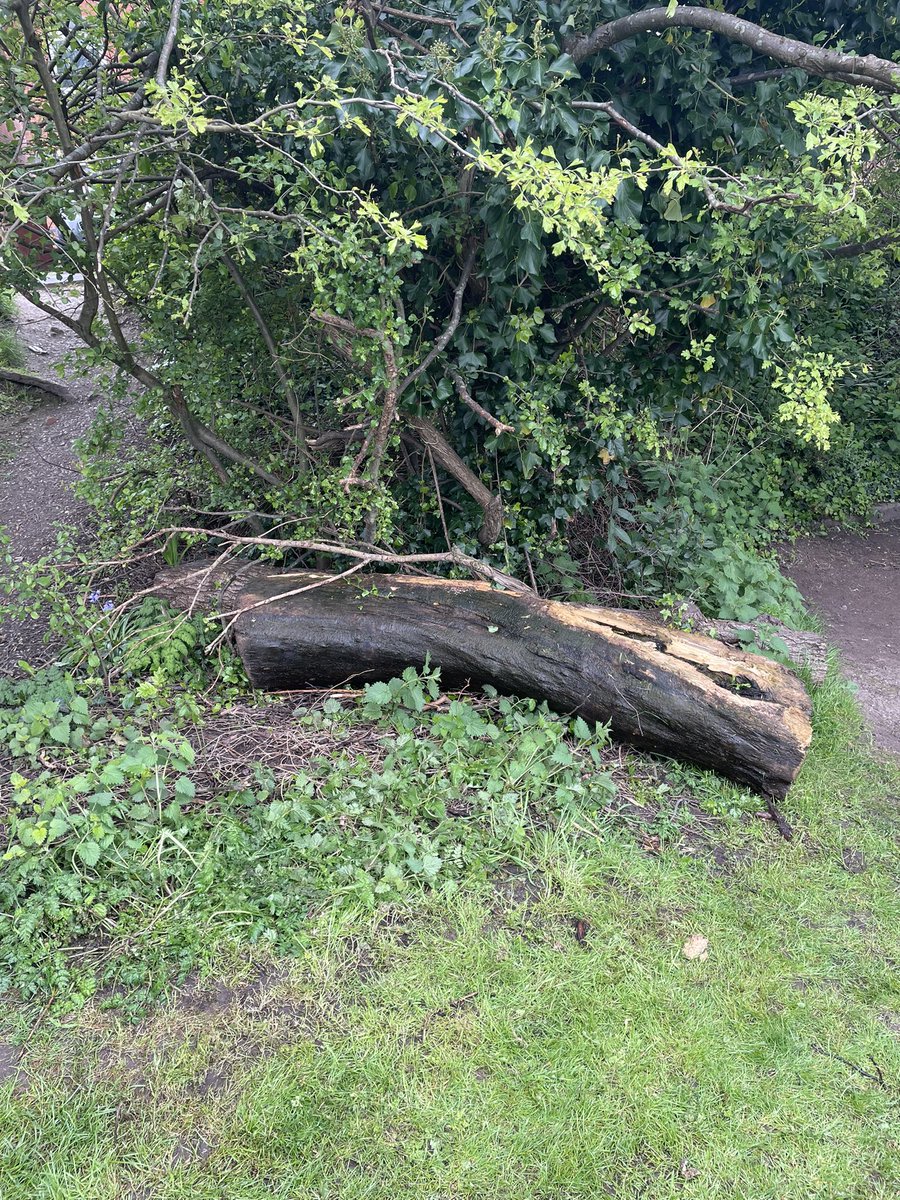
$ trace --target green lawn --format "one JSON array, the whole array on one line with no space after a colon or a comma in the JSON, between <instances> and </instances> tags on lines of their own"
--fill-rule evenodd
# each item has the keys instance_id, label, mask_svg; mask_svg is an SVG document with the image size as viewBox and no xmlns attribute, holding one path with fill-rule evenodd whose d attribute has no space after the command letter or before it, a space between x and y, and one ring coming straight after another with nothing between
<instances>
[{"instance_id":1,"label":"green lawn","mask_svg":"<svg viewBox=\"0 0 900 1200\"><path fill-rule=\"evenodd\" d=\"M589 828L571 837L535 834L523 862L493 880L363 916L321 917L308 948L295 958L273 960L258 949L222 944L208 978L186 986L138 1023L97 1000L61 1019L43 1006L6 1006L0 1035L0 1195L5 1200L288 1200L397 1200L718 1197L782 1200L895 1197L900 1189L900 853L897 824L900 771L870 759L857 740L857 719L847 692L832 682L817 695L814 751L785 808L798 831L791 844L778 840L770 821L724 822L697 838L687 828L657 844L632 825ZM681 945L697 932L710 939L708 960L686 960Z\"/></svg>"}]
</instances>

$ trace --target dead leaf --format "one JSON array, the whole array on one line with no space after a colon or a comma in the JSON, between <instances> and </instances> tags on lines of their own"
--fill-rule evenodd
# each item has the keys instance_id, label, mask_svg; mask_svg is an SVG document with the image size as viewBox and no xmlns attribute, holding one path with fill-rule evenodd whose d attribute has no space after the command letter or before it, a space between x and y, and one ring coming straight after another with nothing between
<instances>
[{"instance_id":1,"label":"dead leaf","mask_svg":"<svg viewBox=\"0 0 900 1200\"><path fill-rule=\"evenodd\" d=\"M700 934L693 934L684 943L682 947L682 954L686 959L703 962L708 959L708 947L709 943L707 938Z\"/></svg>"},{"instance_id":2,"label":"dead leaf","mask_svg":"<svg viewBox=\"0 0 900 1200\"><path fill-rule=\"evenodd\" d=\"M687 1159L683 1159L680 1164L680 1173L683 1178L687 1180L691 1180L695 1179L700 1175L700 1171L690 1165Z\"/></svg>"},{"instance_id":3,"label":"dead leaf","mask_svg":"<svg viewBox=\"0 0 900 1200\"><path fill-rule=\"evenodd\" d=\"M587 921L581 918L577 918L573 920L575 940L580 944L584 944L590 931L591 927Z\"/></svg>"}]
</instances>

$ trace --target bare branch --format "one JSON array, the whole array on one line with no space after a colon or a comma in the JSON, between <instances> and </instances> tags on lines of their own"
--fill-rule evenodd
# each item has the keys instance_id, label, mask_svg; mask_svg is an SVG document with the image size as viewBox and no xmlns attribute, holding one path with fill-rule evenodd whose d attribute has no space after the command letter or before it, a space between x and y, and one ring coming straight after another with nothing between
<instances>
[{"instance_id":1,"label":"bare branch","mask_svg":"<svg viewBox=\"0 0 900 1200\"><path fill-rule=\"evenodd\" d=\"M307 552L347 558L367 564L374 563L395 566L455 566L507 590L519 592L532 592L528 585L483 561L454 548L446 552L399 555L373 549L363 549L338 543L295 539L281 539L262 536L241 536L219 530L212 534L209 529L192 526L174 526L155 531L132 545L129 558L102 563L97 566L118 566L123 562L136 561L142 557L150 557L158 553L158 545L142 555L136 553L149 544L164 542L175 534L213 536L216 540L235 546L274 548L285 552L294 551ZM205 570L202 566L196 574Z\"/></svg>"},{"instance_id":2,"label":"bare branch","mask_svg":"<svg viewBox=\"0 0 900 1200\"><path fill-rule=\"evenodd\" d=\"M448 345L460 322L464 295L475 261L477 247L473 241L466 255L458 282L454 291L450 318L445 328L421 363L399 384L398 397L402 395L412 383L424 373L431 364Z\"/></svg>"},{"instance_id":3,"label":"bare branch","mask_svg":"<svg viewBox=\"0 0 900 1200\"><path fill-rule=\"evenodd\" d=\"M465 381L457 371L451 368L449 372L461 401L493 428L498 435L502 433L515 433L514 427L500 421L475 401Z\"/></svg>"},{"instance_id":4,"label":"bare branch","mask_svg":"<svg viewBox=\"0 0 900 1200\"><path fill-rule=\"evenodd\" d=\"M407 422L443 469L448 472L481 507L484 515L482 526L478 534L478 540L485 547L495 544L500 538L503 527L503 513L502 502L499 496L494 495L463 461L447 440L437 429L432 422L423 417L410 417Z\"/></svg>"},{"instance_id":5,"label":"bare branch","mask_svg":"<svg viewBox=\"0 0 900 1200\"><path fill-rule=\"evenodd\" d=\"M858 257L862 255L887 248L900 242L900 230L864 241L845 244L834 248L826 248L821 250L823 257L832 260L838 260Z\"/></svg>"},{"instance_id":6,"label":"bare branch","mask_svg":"<svg viewBox=\"0 0 900 1200\"><path fill-rule=\"evenodd\" d=\"M168 66L177 38L182 4L182 0L173 0L169 24L162 46L155 76L155 81L159 88L165 88Z\"/></svg>"},{"instance_id":7,"label":"bare branch","mask_svg":"<svg viewBox=\"0 0 900 1200\"><path fill-rule=\"evenodd\" d=\"M747 46L759 55L800 68L814 76L839 76L881 91L896 92L900 86L900 65L873 55L859 56L812 45L771 32L756 24L731 14L692 5L679 4L675 6L650 8L599 25L590 34L572 39L566 47L576 64L581 64L596 54L642 34L657 32L672 28L683 28L712 32Z\"/></svg>"}]
</instances>

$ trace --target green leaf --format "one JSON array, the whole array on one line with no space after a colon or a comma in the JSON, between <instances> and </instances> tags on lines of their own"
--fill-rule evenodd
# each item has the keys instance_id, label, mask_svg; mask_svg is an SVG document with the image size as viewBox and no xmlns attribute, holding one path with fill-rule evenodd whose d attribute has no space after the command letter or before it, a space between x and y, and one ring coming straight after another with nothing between
<instances>
[{"instance_id":1,"label":"green leaf","mask_svg":"<svg viewBox=\"0 0 900 1200\"><path fill-rule=\"evenodd\" d=\"M71 733L71 726L68 718L58 722L48 730L49 737L60 744L65 745L69 745Z\"/></svg>"},{"instance_id":2,"label":"green leaf","mask_svg":"<svg viewBox=\"0 0 900 1200\"><path fill-rule=\"evenodd\" d=\"M575 720L572 727L574 736L583 741L590 740L592 736L590 728L582 718L578 716Z\"/></svg>"},{"instance_id":3,"label":"green leaf","mask_svg":"<svg viewBox=\"0 0 900 1200\"><path fill-rule=\"evenodd\" d=\"M551 756L552 762L566 766L572 765L574 761L574 757L570 749L563 741L556 745Z\"/></svg>"},{"instance_id":4,"label":"green leaf","mask_svg":"<svg viewBox=\"0 0 900 1200\"><path fill-rule=\"evenodd\" d=\"M366 686L365 695L366 700L379 706L384 706L390 704L393 700L393 695L390 688L387 683L381 682L377 682Z\"/></svg>"},{"instance_id":5,"label":"green leaf","mask_svg":"<svg viewBox=\"0 0 900 1200\"><path fill-rule=\"evenodd\" d=\"M83 863L89 867L95 867L100 858L101 854L101 847L96 841L88 840L78 844L76 848L76 853L78 857Z\"/></svg>"},{"instance_id":6,"label":"green leaf","mask_svg":"<svg viewBox=\"0 0 900 1200\"><path fill-rule=\"evenodd\" d=\"M70 831L71 825L65 818L59 817L54 817L49 823L47 831L47 841L50 842Z\"/></svg>"}]
</instances>

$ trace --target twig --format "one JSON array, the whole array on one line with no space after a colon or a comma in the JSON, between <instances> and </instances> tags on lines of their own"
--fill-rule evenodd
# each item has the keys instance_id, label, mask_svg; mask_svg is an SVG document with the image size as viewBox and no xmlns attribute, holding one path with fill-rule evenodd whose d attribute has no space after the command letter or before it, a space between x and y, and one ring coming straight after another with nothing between
<instances>
[{"instance_id":1,"label":"twig","mask_svg":"<svg viewBox=\"0 0 900 1200\"><path fill-rule=\"evenodd\" d=\"M882 1070L873 1057L869 1055L869 1060L875 1068L875 1073L868 1071L844 1057L828 1050L817 1043L812 1043L811 1048L813 1052L846 1066L852 1071L860 1076L873 1082L886 1090L891 1090L883 1074Z\"/></svg>"},{"instance_id":2,"label":"twig","mask_svg":"<svg viewBox=\"0 0 900 1200\"><path fill-rule=\"evenodd\" d=\"M789 841L793 839L794 832L792 827L777 807L771 797L766 797L766 804L767 810L770 815L783 839Z\"/></svg>"},{"instance_id":3,"label":"twig","mask_svg":"<svg viewBox=\"0 0 900 1200\"><path fill-rule=\"evenodd\" d=\"M499 420L482 407L472 396L464 379L455 369L450 368L449 373L453 381L460 399L463 403L490 425L497 434L515 432L514 427Z\"/></svg>"}]
</instances>

